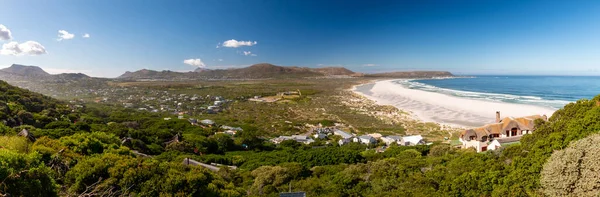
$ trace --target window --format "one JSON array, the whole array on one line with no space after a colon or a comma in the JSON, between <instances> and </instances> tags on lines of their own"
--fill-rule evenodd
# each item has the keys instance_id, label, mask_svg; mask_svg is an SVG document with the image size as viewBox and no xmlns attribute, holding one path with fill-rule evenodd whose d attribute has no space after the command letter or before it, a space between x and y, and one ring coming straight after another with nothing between
<instances>
[{"instance_id":1,"label":"window","mask_svg":"<svg viewBox=\"0 0 600 197\"><path fill-rule=\"evenodd\" d=\"M492 138L497 138L501 135L497 134L492 134L492 136L491 134Z\"/></svg>"},{"instance_id":2,"label":"window","mask_svg":"<svg viewBox=\"0 0 600 197\"><path fill-rule=\"evenodd\" d=\"M519 134L517 134L518 129L516 128L512 128L510 132L511 132L511 136L515 136Z\"/></svg>"},{"instance_id":3,"label":"window","mask_svg":"<svg viewBox=\"0 0 600 197\"><path fill-rule=\"evenodd\" d=\"M469 139L472 140L476 140L476 136L470 136Z\"/></svg>"},{"instance_id":4,"label":"window","mask_svg":"<svg viewBox=\"0 0 600 197\"><path fill-rule=\"evenodd\" d=\"M482 147L481 149L482 153L483 151L487 151L487 147Z\"/></svg>"}]
</instances>

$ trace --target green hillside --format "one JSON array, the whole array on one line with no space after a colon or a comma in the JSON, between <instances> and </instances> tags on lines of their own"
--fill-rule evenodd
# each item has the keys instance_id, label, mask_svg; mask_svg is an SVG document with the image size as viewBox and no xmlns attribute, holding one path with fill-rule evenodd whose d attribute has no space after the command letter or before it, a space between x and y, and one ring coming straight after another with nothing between
<instances>
[{"instance_id":1,"label":"green hillside","mask_svg":"<svg viewBox=\"0 0 600 197\"><path fill-rule=\"evenodd\" d=\"M262 137L263 132L252 125L240 125L244 129L233 136L220 133L220 127L199 127L178 119L165 120L163 115L106 105L92 104L67 109L67 104L41 95L17 88L1 82L3 108L0 129L0 195L21 196L263 196L276 196L292 187L292 191L306 191L308 196L538 196L562 194L582 195L597 193L600 186L596 179L567 173L583 169L595 174L593 166L569 165L581 161L597 161L596 154L586 153L588 144L599 140L585 138L600 131L600 96L570 104L555 112L548 122L538 121L535 133L524 136L520 143L495 151L477 153L473 150L460 150L445 144L435 144L428 146L392 146L382 153L358 144L339 146L332 144L314 147L287 140L276 146ZM237 166L237 169L221 168L218 172L199 166L183 165L185 157L201 162ZM35 139L17 136L25 128ZM569 177L566 187L553 180Z\"/></svg>"},{"instance_id":2,"label":"green hillside","mask_svg":"<svg viewBox=\"0 0 600 197\"><path fill-rule=\"evenodd\" d=\"M65 103L59 101L43 95L15 87L3 81L0 81L0 119L5 125L12 126L16 126L25 124L42 127L60 117L68 113L68 109Z\"/></svg>"}]
</instances>

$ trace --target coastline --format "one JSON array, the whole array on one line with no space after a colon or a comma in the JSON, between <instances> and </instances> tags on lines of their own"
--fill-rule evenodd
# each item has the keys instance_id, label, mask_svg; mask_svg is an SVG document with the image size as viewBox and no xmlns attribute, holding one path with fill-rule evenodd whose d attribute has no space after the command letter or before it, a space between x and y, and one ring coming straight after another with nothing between
<instances>
[{"instance_id":1,"label":"coastline","mask_svg":"<svg viewBox=\"0 0 600 197\"><path fill-rule=\"evenodd\" d=\"M468 99L456 97L444 94L406 88L401 85L393 83L393 81L410 79L380 79L353 86L351 89L352 92L372 101L379 105L391 105L402 111L409 113L412 119L422 122L433 122L443 126L458 129L478 127L488 123L492 123L495 119L495 112L500 111L502 117L512 116L517 117L533 115L538 114L551 116L554 110L537 106Z\"/></svg>"}]
</instances>

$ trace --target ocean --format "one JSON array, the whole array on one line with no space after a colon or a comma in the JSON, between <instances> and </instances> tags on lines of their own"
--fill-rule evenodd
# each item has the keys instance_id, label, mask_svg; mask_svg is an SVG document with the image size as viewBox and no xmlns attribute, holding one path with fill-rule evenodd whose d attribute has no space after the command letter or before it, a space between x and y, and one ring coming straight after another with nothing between
<instances>
[{"instance_id":1,"label":"ocean","mask_svg":"<svg viewBox=\"0 0 600 197\"><path fill-rule=\"evenodd\" d=\"M590 76L476 76L472 77L439 79L428 79L407 81L403 80L393 81L396 83L410 89L434 92L467 99L485 100L498 102L522 104L558 109L569 103L582 99L591 99L600 93L600 77Z\"/></svg>"}]
</instances>

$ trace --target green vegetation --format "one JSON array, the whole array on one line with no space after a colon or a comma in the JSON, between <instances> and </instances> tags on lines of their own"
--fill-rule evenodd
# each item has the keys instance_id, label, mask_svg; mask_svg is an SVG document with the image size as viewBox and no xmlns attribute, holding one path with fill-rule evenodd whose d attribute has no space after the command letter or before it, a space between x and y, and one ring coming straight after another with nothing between
<instances>
[{"instance_id":1,"label":"green vegetation","mask_svg":"<svg viewBox=\"0 0 600 197\"><path fill-rule=\"evenodd\" d=\"M481 154L471 150L460 150L442 143L425 146L402 147L392 146L382 153L358 144L339 146L318 141L311 146L285 140L278 147L263 138L275 132L271 128L290 128L284 132L299 132L292 129L299 123L311 122L324 124L365 122L357 130L382 128L391 132L403 132L392 124L370 116L357 115L360 119L347 118L358 112L327 101L328 93L320 93L310 96L311 104L299 102L293 105L239 102L231 108L246 111L235 113L231 110L223 115L213 115L217 123L241 126L243 130L232 136L221 133L222 129L217 126L198 126L179 119L164 120L165 114L145 112L108 105L88 104L78 107L1 83L3 90L0 100L4 105L0 127L0 194L15 196L117 196L121 195L144 196L275 196L288 190L305 191L311 196L530 196L585 195L598 192L597 171L597 134L600 129L600 96L568 105L554 113L548 122L538 121L534 134L523 136L521 143ZM183 164L186 157L201 162L237 166L237 170L223 167L215 172L203 167ZM278 110L289 118L290 124L264 114ZM300 107L327 109L311 116L300 110L294 111ZM15 134L26 129L36 137L35 142Z\"/></svg>"},{"instance_id":2,"label":"green vegetation","mask_svg":"<svg viewBox=\"0 0 600 197\"><path fill-rule=\"evenodd\" d=\"M545 194L549 196L565 196L569 195L580 196L593 196L598 194L598 178L600 175L600 166L598 162L600 161L600 148L596 145L600 143L600 134L595 134L580 140L576 141L563 150L555 151L544 166L541 175L541 183Z\"/></svg>"}]
</instances>

